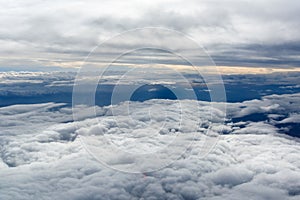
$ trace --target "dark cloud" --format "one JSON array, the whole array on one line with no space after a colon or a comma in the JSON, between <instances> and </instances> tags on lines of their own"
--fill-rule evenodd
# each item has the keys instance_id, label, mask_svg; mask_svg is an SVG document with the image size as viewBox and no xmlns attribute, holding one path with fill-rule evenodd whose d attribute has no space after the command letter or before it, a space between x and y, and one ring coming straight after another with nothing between
<instances>
[{"instance_id":1,"label":"dark cloud","mask_svg":"<svg viewBox=\"0 0 300 200\"><path fill-rule=\"evenodd\" d=\"M85 3L78 1L53 1L49 2L39 1L30 1L26 3L19 1L1 4L2 9L0 34L1 54L2 59L1 66L18 66L22 65L31 66L42 65L53 66L53 61L61 59L61 63L82 60L93 47L116 34L130 29L148 26L156 26L178 30L191 36L197 41L205 46L218 64L257 66L266 65L270 67L283 66L298 67L299 59L297 55L299 51L299 3L295 1L284 1L280 0L255 2L251 1L193 1L186 2L180 1L152 2L142 3L134 1L127 2L126 4L114 1L91 1ZM113 50L119 52L120 48Z\"/></svg>"},{"instance_id":2,"label":"dark cloud","mask_svg":"<svg viewBox=\"0 0 300 200\"><path fill-rule=\"evenodd\" d=\"M215 45L207 50L216 63L217 65L234 66L244 66L261 67L261 66L273 68L282 67L299 67L299 57L300 45L298 41L286 43L276 44L264 44L230 45Z\"/></svg>"}]
</instances>

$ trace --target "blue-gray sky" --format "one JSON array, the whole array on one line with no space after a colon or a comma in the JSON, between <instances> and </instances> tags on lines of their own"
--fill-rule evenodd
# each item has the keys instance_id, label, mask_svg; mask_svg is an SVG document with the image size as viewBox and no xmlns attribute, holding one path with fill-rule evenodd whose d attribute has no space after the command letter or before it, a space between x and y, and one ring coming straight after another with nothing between
<instances>
[{"instance_id":1,"label":"blue-gray sky","mask_svg":"<svg viewBox=\"0 0 300 200\"><path fill-rule=\"evenodd\" d=\"M98 44L108 39L112 36L130 29L155 26L173 29L189 35L206 48L208 53L212 56L217 65L226 66L234 66L283 68L299 67L300 59L300 1L290 0L262 0L258 1L248 0L199 0L185 1L181 0L151 1L141 1L137 0L121 1L95 0L81 1L77 0L69 1L65 0L53 1L32 0L24 1L19 0L9 1L0 0L0 69L23 67L27 69L43 67L78 67L85 56ZM127 41L132 43L136 41Z\"/></svg>"}]
</instances>

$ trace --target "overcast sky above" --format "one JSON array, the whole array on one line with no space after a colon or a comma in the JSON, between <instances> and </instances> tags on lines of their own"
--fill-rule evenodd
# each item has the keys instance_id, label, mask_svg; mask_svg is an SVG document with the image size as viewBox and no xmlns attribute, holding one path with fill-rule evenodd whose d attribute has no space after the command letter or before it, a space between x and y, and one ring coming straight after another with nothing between
<instances>
[{"instance_id":1,"label":"overcast sky above","mask_svg":"<svg viewBox=\"0 0 300 200\"><path fill-rule=\"evenodd\" d=\"M134 28L151 27L161 27L180 31L194 38L199 44L204 46L217 65L226 66L235 66L281 68L299 67L300 59L299 53L300 49L300 1L292 0L224 0L220 1L212 0L203 0L185 1L181 0L149 1L132 0L124 1L103 0L99 1L94 0L82 1L77 0L69 1L65 0L55 1L29 0L25 1L19 0L8 1L0 0L0 68L17 67L24 67L29 68L58 66L59 67L79 67L82 61L95 46L117 34ZM129 44L135 41L130 39Z\"/></svg>"}]
</instances>

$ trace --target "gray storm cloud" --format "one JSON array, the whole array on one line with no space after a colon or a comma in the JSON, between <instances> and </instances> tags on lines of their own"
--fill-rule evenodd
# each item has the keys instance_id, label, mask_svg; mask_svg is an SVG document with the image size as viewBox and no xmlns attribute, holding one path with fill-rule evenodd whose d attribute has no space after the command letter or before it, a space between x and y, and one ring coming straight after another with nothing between
<instances>
[{"instance_id":1,"label":"gray storm cloud","mask_svg":"<svg viewBox=\"0 0 300 200\"><path fill-rule=\"evenodd\" d=\"M93 47L111 36L130 29L152 26L168 28L181 31L195 38L200 44L204 45L219 65L237 65L258 66L266 63L269 67L284 66L297 67L299 46L299 2L278 0L272 1L231 1L166 1L162 2L158 1L145 2L135 1L118 2L114 1L53 1L49 2L41 1L19 1L7 2L3 1L0 5L1 9L0 18L0 40L2 56L1 66L19 66L23 65L30 66L57 66L67 63L72 66L74 61L81 61ZM272 50L276 47L278 51Z\"/></svg>"}]
</instances>

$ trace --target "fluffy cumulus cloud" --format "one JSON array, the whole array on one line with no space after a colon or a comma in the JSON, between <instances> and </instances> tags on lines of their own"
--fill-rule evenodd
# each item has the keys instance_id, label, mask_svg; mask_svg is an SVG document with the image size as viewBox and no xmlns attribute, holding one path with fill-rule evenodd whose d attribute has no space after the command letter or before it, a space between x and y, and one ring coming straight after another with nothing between
<instances>
[{"instance_id":1,"label":"fluffy cumulus cloud","mask_svg":"<svg viewBox=\"0 0 300 200\"><path fill-rule=\"evenodd\" d=\"M24 2L19 1L1 2L0 25L1 67L14 66L28 66L32 67L45 66L62 66L69 67L80 66L80 63L93 47L114 35L130 29L153 26L174 29L190 35L196 39L199 43L204 44L217 63L223 65L237 65L258 66L262 64L272 66L285 65L298 67L299 58L298 54L299 46L299 8L300 4L296 1L273 0L255 1L244 0L214 1L176 1L139 1L133 0L124 2L114 1L96 1L92 0L86 1L53 1L49 2L34 0ZM135 41L131 40L129 45L134 46L139 40L135 37ZM111 51L119 51L119 47Z\"/></svg>"},{"instance_id":2,"label":"fluffy cumulus cloud","mask_svg":"<svg viewBox=\"0 0 300 200\"><path fill-rule=\"evenodd\" d=\"M291 95L274 95L265 97L261 100L256 100L239 103L227 103L228 115L226 121L222 123L224 116L221 111L209 109L211 104L204 102L197 102L201 111L200 115L201 123L194 129L188 124L195 119L195 111L191 100L176 101L170 100L151 100L144 102L130 102L129 109L126 113L127 103L112 106L91 108L82 106L75 108L74 112L83 113L78 121L72 121L72 109L64 104L52 103L8 106L0 108L1 127L0 134L0 199L159 199L241 199L247 197L254 199L299 199L300 191L300 172L299 139L282 133L288 129L279 125L286 123L299 123L299 94ZM169 165L159 170L142 173L126 173L115 170L132 164L133 160L126 156L116 157L106 166L94 159L98 156L92 156L82 144L81 137L88 136L99 136L104 135L116 144L120 149L138 154L137 149L150 151L170 140L181 135L186 135L185 139L193 141L192 146L183 154L179 156ZM218 141L209 154L203 157L203 146L202 139L216 138L217 133L225 133L218 136ZM180 121L178 110L178 103L185 104L186 121L181 124L174 123ZM265 118L259 121L254 121L250 116L254 114L264 114ZM160 120L158 112L168 115ZM209 123L211 112L215 120ZM206 134L209 130L215 134ZM197 137L188 137L193 133ZM148 109L152 107L152 114Z\"/></svg>"}]
</instances>

